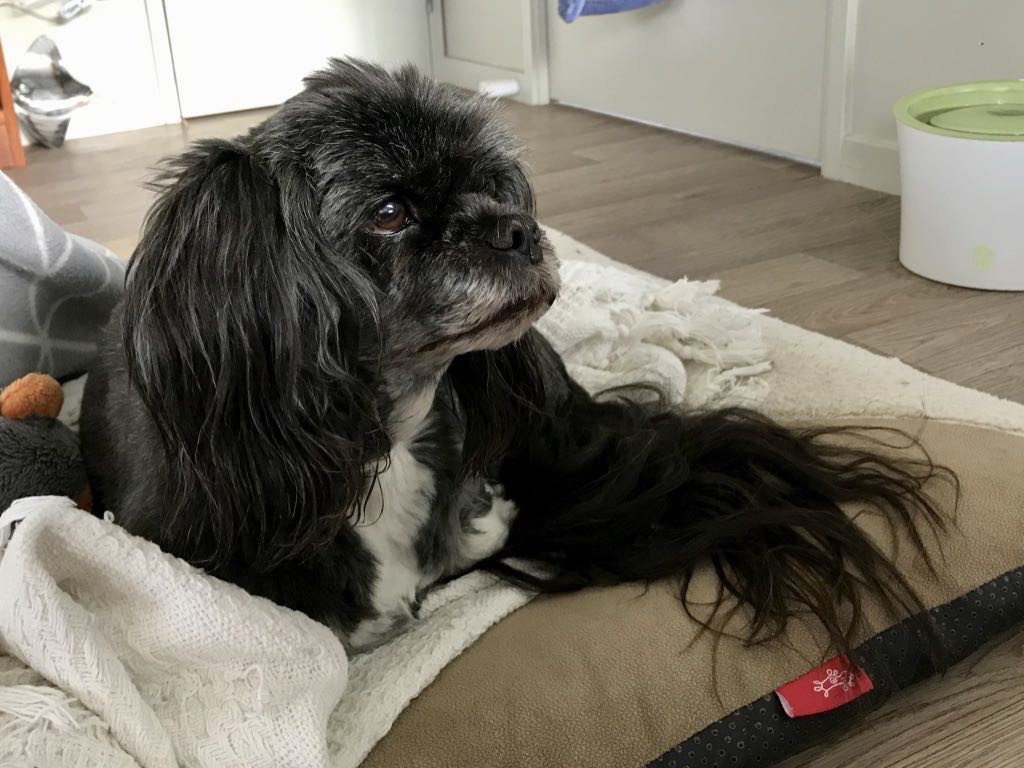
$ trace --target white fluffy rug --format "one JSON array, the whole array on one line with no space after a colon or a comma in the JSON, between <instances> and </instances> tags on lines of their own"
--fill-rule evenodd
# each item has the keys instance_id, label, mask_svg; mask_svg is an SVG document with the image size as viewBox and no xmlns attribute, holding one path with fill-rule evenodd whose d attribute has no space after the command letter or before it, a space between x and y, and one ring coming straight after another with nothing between
<instances>
[{"instance_id":1,"label":"white fluffy rug","mask_svg":"<svg viewBox=\"0 0 1024 768\"><path fill-rule=\"evenodd\" d=\"M591 393L643 383L656 385L671 402L696 407L725 402L754 405L763 400L769 388L761 375L770 371L769 350L764 338L761 312L742 308L717 296L718 283L681 280L669 284L644 273L626 272L615 266L574 259L562 262L563 287L558 300L537 325L566 362L569 373Z\"/></svg>"},{"instance_id":2,"label":"white fluffy rug","mask_svg":"<svg viewBox=\"0 0 1024 768\"><path fill-rule=\"evenodd\" d=\"M847 343L765 316L760 321L764 340L770 351L772 370L763 380L768 392L758 408L779 419L799 419L927 416L934 419L1001 428L1009 431L1024 432L1024 405L1003 399L945 381L919 371L892 357L884 357ZM549 229L548 233L561 258L616 266L630 273L653 277L615 261L562 233ZM663 286L669 281L652 278Z\"/></svg>"},{"instance_id":3,"label":"white fluffy rug","mask_svg":"<svg viewBox=\"0 0 1024 768\"><path fill-rule=\"evenodd\" d=\"M452 659L496 621L526 601L525 594L477 573L430 594L423 607L424 619L405 634L377 650L347 660L338 641L310 620L204 575L111 524L70 509L69 502L42 497L12 506L12 516L24 515L0 562L0 701L0 764L59 766L333 766L356 767L408 703ZM899 363L736 307L715 297L712 284L670 284L632 270L608 272L609 260L558 232L550 232L562 257L602 266L569 265L566 301L544 321L576 375L594 388L634 381L635 371L672 387L673 396L689 403L745 402L781 418L822 418L918 415L1024 431L1024 407L934 379Z\"/></svg>"}]
</instances>

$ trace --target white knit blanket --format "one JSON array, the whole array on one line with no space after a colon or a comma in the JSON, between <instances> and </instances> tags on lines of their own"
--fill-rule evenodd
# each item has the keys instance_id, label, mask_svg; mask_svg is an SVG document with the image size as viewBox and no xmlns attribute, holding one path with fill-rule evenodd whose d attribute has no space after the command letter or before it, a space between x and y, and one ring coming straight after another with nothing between
<instances>
[{"instance_id":1,"label":"white knit blanket","mask_svg":"<svg viewBox=\"0 0 1024 768\"><path fill-rule=\"evenodd\" d=\"M109 522L76 510L67 498L40 497L18 501L0 520L0 542L10 536L0 559L0 655L0 765L260 768L355 768L388 730L403 708L443 667L499 619L528 600L526 593L474 573L428 595L418 624L383 647L347 660L339 640L316 622L204 574ZM664 283L649 276L568 260L563 266L564 292L540 325L582 383L592 390L641 381L658 383L675 403L752 402L764 397L768 388L754 376L770 368L759 315L715 297L716 283ZM70 395L64 419L77 422L77 402ZM563 254L577 245L552 232ZM12 520L21 520L10 537Z\"/></svg>"}]
</instances>

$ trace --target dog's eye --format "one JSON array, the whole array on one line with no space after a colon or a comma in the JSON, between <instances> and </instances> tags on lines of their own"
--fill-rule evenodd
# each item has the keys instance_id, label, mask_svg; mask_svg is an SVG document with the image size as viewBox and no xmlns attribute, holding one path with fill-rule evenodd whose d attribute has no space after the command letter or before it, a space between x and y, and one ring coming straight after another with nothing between
<instances>
[{"instance_id":1,"label":"dog's eye","mask_svg":"<svg viewBox=\"0 0 1024 768\"><path fill-rule=\"evenodd\" d=\"M371 226L372 231L384 234L394 233L402 229L410 220L405 206L399 200L389 200L383 204L375 211Z\"/></svg>"}]
</instances>

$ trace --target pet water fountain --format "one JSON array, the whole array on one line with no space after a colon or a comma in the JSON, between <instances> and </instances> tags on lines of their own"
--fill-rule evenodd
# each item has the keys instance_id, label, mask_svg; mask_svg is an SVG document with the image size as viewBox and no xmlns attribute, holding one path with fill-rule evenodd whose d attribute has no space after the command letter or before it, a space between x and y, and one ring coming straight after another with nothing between
<instances>
[{"instance_id":1,"label":"pet water fountain","mask_svg":"<svg viewBox=\"0 0 1024 768\"><path fill-rule=\"evenodd\" d=\"M932 280L967 287L995 290L1024 291L1024 144L1024 81L1013 80L970 83L923 91L902 99L894 108L898 126L902 188L902 224L900 259L905 268Z\"/></svg>"}]
</instances>

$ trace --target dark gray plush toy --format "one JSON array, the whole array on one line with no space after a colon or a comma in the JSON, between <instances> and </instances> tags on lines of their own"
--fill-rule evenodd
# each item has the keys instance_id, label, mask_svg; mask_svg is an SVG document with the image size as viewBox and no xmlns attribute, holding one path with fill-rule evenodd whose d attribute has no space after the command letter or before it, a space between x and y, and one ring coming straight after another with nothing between
<instances>
[{"instance_id":1,"label":"dark gray plush toy","mask_svg":"<svg viewBox=\"0 0 1024 768\"><path fill-rule=\"evenodd\" d=\"M16 499L36 495L61 495L71 497L82 509L91 509L91 495L80 451L78 438L72 430L56 418L63 404L63 392L59 383L49 375L33 373L14 381L0 392L0 502L1 512Z\"/></svg>"}]
</instances>

